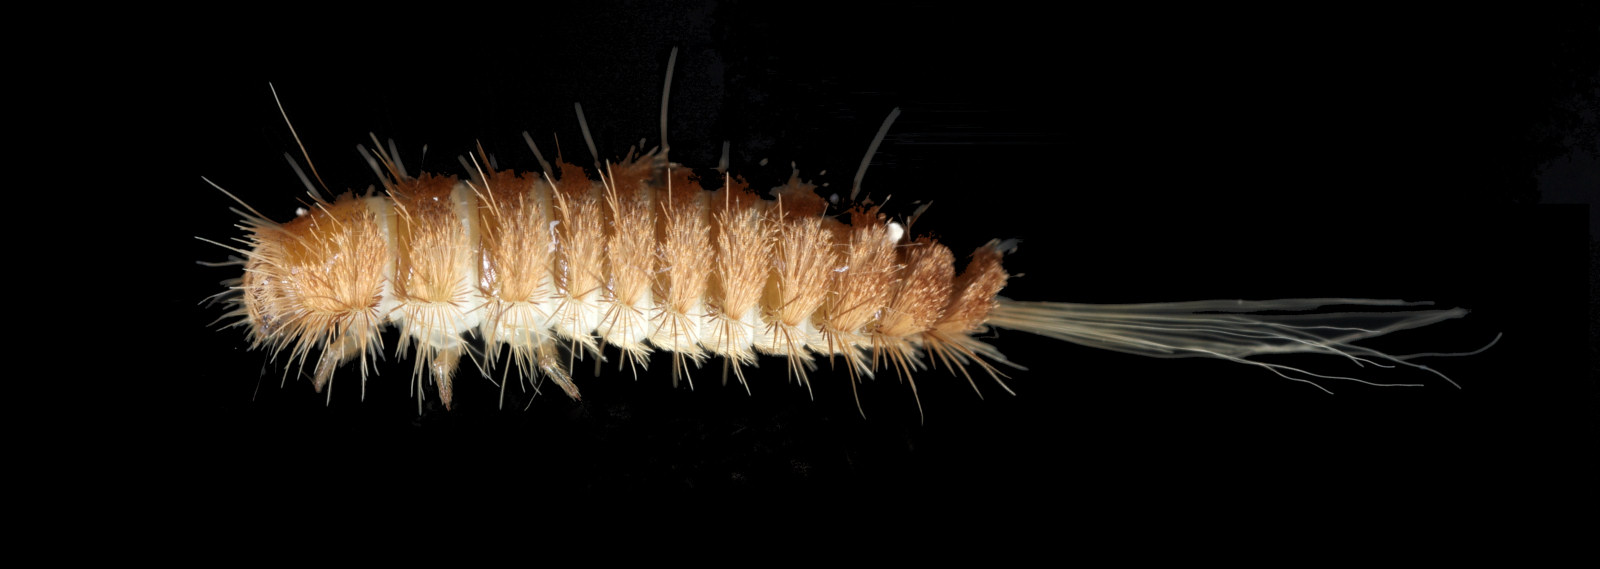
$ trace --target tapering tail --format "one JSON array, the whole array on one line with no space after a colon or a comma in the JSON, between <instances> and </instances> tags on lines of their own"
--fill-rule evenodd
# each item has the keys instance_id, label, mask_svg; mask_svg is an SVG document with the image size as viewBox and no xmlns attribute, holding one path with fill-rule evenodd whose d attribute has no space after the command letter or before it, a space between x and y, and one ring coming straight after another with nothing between
<instances>
[{"instance_id":1,"label":"tapering tail","mask_svg":"<svg viewBox=\"0 0 1600 569\"><path fill-rule=\"evenodd\" d=\"M1153 357L1212 357L1261 367L1289 379L1319 386L1313 378L1350 380L1373 385L1418 385L1373 382L1352 377L1323 375L1284 365L1249 359L1264 354L1320 354L1344 357L1361 366L1393 367L1397 365L1429 371L1457 385L1442 373L1408 361L1414 357L1469 354L1433 354L1391 355L1353 343L1362 340L1464 316L1468 309L1417 309L1433 303L1390 300L1331 298L1264 300L1222 300L1112 305L1014 301L1003 298L987 318L990 325L1029 332L1088 346Z\"/></svg>"}]
</instances>

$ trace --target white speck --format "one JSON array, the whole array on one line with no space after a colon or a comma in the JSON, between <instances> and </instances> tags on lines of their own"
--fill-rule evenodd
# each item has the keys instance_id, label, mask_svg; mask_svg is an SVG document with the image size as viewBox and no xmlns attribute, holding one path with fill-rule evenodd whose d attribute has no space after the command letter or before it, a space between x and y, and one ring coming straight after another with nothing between
<instances>
[{"instance_id":1,"label":"white speck","mask_svg":"<svg viewBox=\"0 0 1600 569\"><path fill-rule=\"evenodd\" d=\"M888 241L891 243L898 243L905 234L905 228L897 222L890 222L888 225Z\"/></svg>"}]
</instances>

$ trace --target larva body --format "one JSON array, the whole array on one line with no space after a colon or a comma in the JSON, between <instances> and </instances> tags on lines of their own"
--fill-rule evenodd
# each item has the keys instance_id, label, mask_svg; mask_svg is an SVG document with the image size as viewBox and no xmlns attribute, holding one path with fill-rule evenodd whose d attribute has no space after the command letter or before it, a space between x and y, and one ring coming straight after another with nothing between
<instances>
[{"instance_id":1,"label":"larva body","mask_svg":"<svg viewBox=\"0 0 1600 569\"><path fill-rule=\"evenodd\" d=\"M1215 301L1103 306L999 301L997 295L1009 279L1000 259L1014 245L996 239L978 248L958 274L951 249L929 237L915 237L868 200L839 208L841 188L820 194L795 171L764 200L742 179L726 173L707 192L697 174L666 159L667 116L661 117L662 146L602 162L579 107L585 142L594 158L592 170L577 166L565 151L551 166L530 136L525 136L542 172L528 175L500 170L485 152L460 161L470 178L408 173L394 146L361 150L385 185L385 195L325 197L306 179L313 202L292 222L277 224L252 210L244 215L250 232L235 314L249 327L253 343L310 370L311 382L320 391L343 363L359 359L363 376L382 345L381 328L400 327L399 352L414 353L413 378L432 379L445 406L451 406L455 374L466 359L485 372L515 366L523 377L548 379L576 399L571 363L617 349L628 364L644 368L652 351L672 351L672 377L684 377L714 357L742 383L744 368L762 354L786 357L789 376L806 386L818 359L836 360L853 381L889 369L914 387L913 373L935 364L957 370L977 387L966 367L977 367L999 382L998 365L1015 365L975 336L997 326L1124 352L1160 357L1210 357L1255 365L1290 379L1315 384L1315 378L1364 381L1248 359L1263 354L1318 353L1425 368L1351 342L1466 314L1460 309L1349 313L1328 310L1336 306L1413 307L1428 303L1334 297L1263 301ZM845 201L856 201L865 161ZM879 131L880 140L898 113L897 109Z\"/></svg>"},{"instance_id":2,"label":"larva body","mask_svg":"<svg viewBox=\"0 0 1600 569\"><path fill-rule=\"evenodd\" d=\"M724 389L716 357L673 390L670 354L654 353L649 372L617 371L621 352L608 346L605 370L594 378L591 359L573 365L582 403L548 389L536 397L518 388L514 363L501 357L491 384L463 360L454 411L445 413L431 384L419 419L406 384L418 353L394 357L403 329L385 330L381 375L370 377L364 403L353 361L336 372L331 404L309 387L315 364L301 368L245 350L239 333L204 327L221 311L196 309L183 325L209 355L176 390L210 390L208 419L185 427L216 434L192 455L210 463L216 449L235 449L239 465L284 465L254 487L302 489L312 479L318 496L346 494L357 479L417 485L416 466L436 465L451 487L549 495L552 488L653 488L701 488L739 484L915 493L919 500L968 491L990 501L1074 511L1084 520L1126 520L1131 512L1261 507L1259 513L1282 513L1285 495L1320 505L1390 508L1432 496L1459 504L1461 487L1505 487L1493 464L1531 465L1525 481L1559 471L1584 441L1552 437L1551 418L1576 416L1546 401L1592 401L1592 397L1541 396L1557 378L1583 377L1582 349L1559 330L1582 329L1582 295L1549 288L1558 256L1550 222L1451 209L1459 189L1427 182L1450 171L1418 163L1387 167L1373 147L1415 147L1385 126L1410 124L1411 107L1384 112L1395 74L1360 83L1338 75L1337 92L1297 88L1268 64L1235 55L1260 53L1245 23L1223 36L1245 38L1238 53L1206 51L1211 36L1172 34L1171 53L1207 53L1193 64L1112 60L1094 47L1167 36L1129 23L1115 37L1089 36L1051 52L1034 42L950 42L886 17L858 26L889 37L836 55L808 44L774 55L754 39L723 47L728 78L684 79L711 66L681 51L670 117L673 159L712 179L723 139L731 140L730 172L750 178L756 194L781 185L795 160L807 179L833 182L824 192L842 192L888 108L906 109L877 155L864 187L902 225L922 200L935 203L907 233L935 235L958 258L993 238L1021 238L1004 295L1015 299L1121 303L1218 298L1399 297L1474 308L1473 316L1373 342L1394 352L1471 350L1503 331L1506 339L1486 353L1441 364L1465 389L1457 390L1426 372L1358 367L1344 358L1309 358L1313 372L1432 384L1421 389L1378 389L1326 380L1337 396L1230 362L1140 358L1007 331L981 338L1030 369L1007 380L1017 398L981 381L984 399L943 369L916 375L928 425L919 427L909 388L886 373L857 385L839 365L810 374L816 400L788 376L784 359L759 355L748 397L732 376ZM273 80L328 185L361 193L377 180L352 150L370 132L395 139L409 169L473 178L456 160L479 140L505 170L540 171L520 136L527 129L553 159L555 132L565 157L596 175L570 108L582 101L603 158L618 159L641 137L656 138L660 84L674 37L647 49L609 48L570 35L541 38L482 75L457 46L406 72L432 81L401 85L375 79L367 63L341 59L323 76L238 66L239 81L196 88L240 118L208 126L192 167L277 221L292 220L302 188L279 154L300 155L264 83ZM183 264L220 258L219 249L189 238L235 236L225 197L198 183L186 203L205 230L182 224ZM172 306L188 306L239 270L191 268ZM850 385L860 388L868 420L858 420ZM272 55L284 69L320 59ZM508 379L505 412L495 412L496 394ZM773 82L739 83L770 68ZM451 503L507 504L505 496ZM1368 62L1402 61L1374 49ZM1045 60L1061 63L1062 72L1040 73ZM532 78L513 86L501 69ZM1349 92L1376 94L1351 107Z\"/></svg>"}]
</instances>

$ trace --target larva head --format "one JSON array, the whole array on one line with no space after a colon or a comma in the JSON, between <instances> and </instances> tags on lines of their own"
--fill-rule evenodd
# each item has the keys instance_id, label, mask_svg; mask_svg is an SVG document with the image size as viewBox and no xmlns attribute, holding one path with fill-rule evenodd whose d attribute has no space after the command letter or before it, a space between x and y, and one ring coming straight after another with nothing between
<instances>
[{"instance_id":1,"label":"larva head","mask_svg":"<svg viewBox=\"0 0 1600 569\"><path fill-rule=\"evenodd\" d=\"M314 346L321 350L313 381L319 392L337 366L379 342L380 308L389 254L386 240L381 230L373 198L357 198L347 193L331 204L320 203L288 223L254 226L250 240L255 244L246 263L242 301L254 346L265 346L274 353L290 348L290 359L304 362Z\"/></svg>"}]
</instances>

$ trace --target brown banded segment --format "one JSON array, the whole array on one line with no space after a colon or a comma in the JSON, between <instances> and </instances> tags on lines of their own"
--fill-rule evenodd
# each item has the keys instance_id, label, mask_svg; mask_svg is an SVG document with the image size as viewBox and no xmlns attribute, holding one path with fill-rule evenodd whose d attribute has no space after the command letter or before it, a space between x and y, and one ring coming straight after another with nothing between
<instances>
[{"instance_id":1,"label":"brown banded segment","mask_svg":"<svg viewBox=\"0 0 1600 569\"><path fill-rule=\"evenodd\" d=\"M604 279L604 247L603 212L594 188L586 178L572 179L567 164L562 164L563 179L557 182L553 195L557 239L557 254L555 275L559 291L563 296L576 297L598 289Z\"/></svg>"},{"instance_id":2,"label":"brown banded segment","mask_svg":"<svg viewBox=\"0 0 1600 569\"><path fill-rule=\"evenodd\" d=\"M982 331L989 314L999 304L996 299L999 292L1004 288L1009 276L1001 265L1002 253L998 241L991 241L974 252L966 268L954 280L952 294L944 315L933 325L936 330L944 334L968 334Z\"/></svg>"},{"instance_id":3,"label":"brown banded segment","mask_svg":"<svg viewBox=\"0 0 1600 569\"><path fill-rule=\"evenodd\" d=\"M780 228L772 262L774 278L769 285L766 307L777 323L790 327L797 327L809 320L826 298L829 282L834 271L838 266L830 232L824 226L822 217L804 217L785 220Z\"/></svg>"},{"instance_id":4,"label":"brown banded segment","mask_svg":"<svg viewBox=\"0 0 1600 569\"><path fill-rule=\"evenodd\" d=\"M611 296L618 305L630 307L639 305L649 299L656 269L655 202L657 198L652 184L654 170L647 162L653 158L648 155L636 161L630 159L615 167L605 194L607 228L604 254L606 282Z\"/></svg>"},{"instance_id":5,"label":"brown banded segment","mask_svg":"<svg viewBox=\"0 0 1600 569\"><path fill-rule=\"evenodd\" d=\"M395 292L403 302L439 303L456 303L464 287L476 284L476 275L463 274L462 269L467 256L476 253L477 244L471 242L453 195L457 182L454 176L444 177L423 173L420 177L395 183L391 192L399 221L396 226L398 248Z\"/></svg>"},{"instance_id":6,"label":"brown banded segment","mask_svg":"<svg viewBox=\"0 0 1600 569\"><path fill-rule=\"evenodd\" d=\"M874 215L854 215L845 233L848 240L840 245L843 249L842 266L834 271L830 297L822 313L823 331L835 335L858 334L864 331L867 325L878 318L888 303L895 282L897 259L895 252L896 244L889 240L889 228Z\"/></svg>"},{"instance_id":7,"label":"brown banded segment","mask_svg":"<svg viewBox=\"0 0 1600 569\"><path fill-rule=\"evenodd\" d=\"M794 171L784 185L771 190L770 195L774 196L785 220L823 217L828 206L827 201L815 191L817 186L813 184L800 180L798 171Z\"/></svg>"},{"instance_id":8,"label":"brown banded segment","mask_svg":"<svg viewBox=\"0 0 1600 569\"><path fill-rule=\"evenodd\" d=\"M715 254L712 245L709 200L711 194L703 189L688 169L675 169L669 175L670 185L662 194L658 227L660 243L661 270L659 271L658 288L663 306L663 318L673 315L681 318L697 310L705 302ZM694 334L698 335L699 322L676 322L662 321L661 326L688 326L696 329ZM699 346L668 346L675 350L698 353Z\"/></svg>"},{"instance_id":9,"label":"brown banded segment","mask_svg":"<svg viewBox=\"0 0 1600 569\"><path fill-rule=\"evenodd\" d=\"M900 257L904 266L902 280L880 322L877 334L894 338L905 338L930 330L935 322L943 315L944 307L949 303L953 274L953 256L947 247L930 238L923 237L910 244L900 248Z\"/></svg>"},{"instance_id":10,"label":"brown banded segment","mask_svg":"<svg viewBox=\"0 0 1600 569\"><path fill-rule=\"evenodd\" d=\"M480 287L486 297L507 302L537 302L544 299L536 298L542 284L549 278L553 254L547 214L548 197L537 190L542 183L536 174L518 174L509 171L489 172L479 201L478 218L482 244Z\"/></svg>"},{"instance_id":11,"label":"brown banded segment","mask_svg":"<svg viewBox=\"0 0 1600 569\"><path fill-rule=\"evenodd\" d=\"M771 270L771 256L777 229L767 210L767 203L748 190L748 185L740 178L731 178L729 184L711 196L716 242L714 263L708 296L710 303L722 316L737 320L752 310L757 310Z\"/></svg>"}]
</instances>

